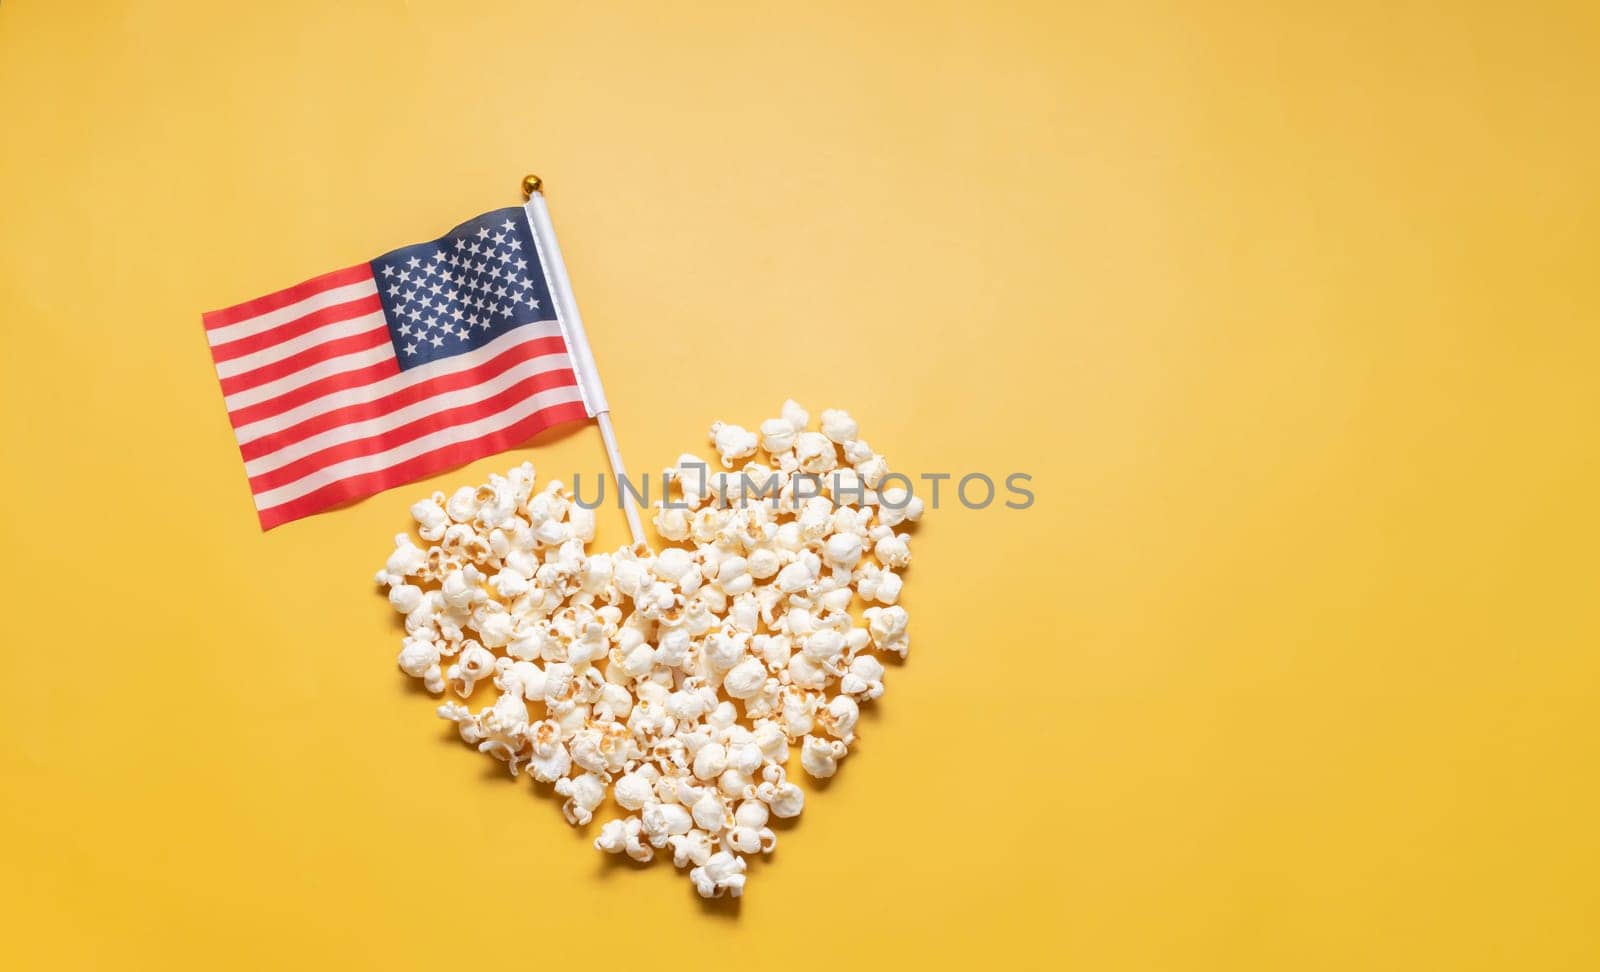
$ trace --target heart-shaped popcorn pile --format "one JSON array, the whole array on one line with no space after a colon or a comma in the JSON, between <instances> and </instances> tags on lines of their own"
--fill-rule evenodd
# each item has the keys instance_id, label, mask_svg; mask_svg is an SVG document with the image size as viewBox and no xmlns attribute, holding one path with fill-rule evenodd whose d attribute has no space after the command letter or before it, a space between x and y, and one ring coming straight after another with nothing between
<instances>
[{"instance_id":1,"label":"heart-shaped popcorn pile","mask_svg":"<svg viewBox=\"0 0 1600 972\"><path fill-rule=\"evenodd\" d=\"M895 529L920 517L923 503L904 488L880 488L889 469L844 411L823 411L820 431L808 431L809 414L792 400L756 433L718 421L710 430L723 472L687 453L667 472L672 491L658 503L654 523L668 546L656 553L637 547L589 555L596 519L556 480L536 492L533 467L527 463L481 486L435 494L411 507L424 547L404 533L377 579L406 621L399 666L435 692L467 697L490 680L498 697L476 712L456 700L438 707L467 743L554 787L569 823L586 826L609 795L626 815L603 824L595 847L646 862L666 847L702 896L742 895L746 856L772 852L777 838L767 822L800 814L805 794L785 775L792 745L799 744L801 767L813 777L831 777L854 740L860 705L883 694L884 667L873 651L908 654L907 612L896 604L909 558L908 535Z\"/></svg>"}]
</instances>

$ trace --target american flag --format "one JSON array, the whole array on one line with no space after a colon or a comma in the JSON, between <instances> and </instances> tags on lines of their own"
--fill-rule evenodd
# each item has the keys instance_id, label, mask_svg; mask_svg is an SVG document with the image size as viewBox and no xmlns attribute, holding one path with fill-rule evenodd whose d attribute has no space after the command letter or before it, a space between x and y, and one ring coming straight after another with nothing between
<instances>
[{"instance_id":1,"label":"american flag","mask_svg":"<svg viewBox=\"0 0 1600 972\"><path fill-rule=\"evenodd\" d=\"M535 193L526 208L501 208L466 222L436 240L406 247L241 304L204 314L203 324L263 530L517 445L553 424L592 417L606 408L542 199Z\"/></svg>"}]
</instances>

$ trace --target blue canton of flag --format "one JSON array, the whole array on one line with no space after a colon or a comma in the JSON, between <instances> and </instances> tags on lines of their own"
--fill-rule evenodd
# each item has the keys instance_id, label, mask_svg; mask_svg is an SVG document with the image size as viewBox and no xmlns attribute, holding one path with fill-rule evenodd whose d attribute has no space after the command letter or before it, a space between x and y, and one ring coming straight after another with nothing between
<instances>
[{"instance_id":1,"label":"blue canton of flag","mask_svg":"<svg viewBox=\"0 0 1600 972\"><path fill-rule=\"evenodd\" d=\"M476 349L520 325L558 320L527 217L522 207L495 210L464 223L434 241L396 249L370 262L400 369L404 370Z\"/></svg>"}]
</instances>

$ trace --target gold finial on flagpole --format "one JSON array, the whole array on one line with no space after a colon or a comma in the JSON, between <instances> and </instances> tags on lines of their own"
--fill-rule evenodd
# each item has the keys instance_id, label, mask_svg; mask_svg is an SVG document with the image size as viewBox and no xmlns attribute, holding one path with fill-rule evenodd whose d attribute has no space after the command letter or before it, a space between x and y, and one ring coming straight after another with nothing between
<instances>
[{"instance_id":1,"label":"gold finial on flagpole","mask_svg":"<svg viewBox=\"0 0 1600 972\"><path fill-rule=\"evenodd\" d=\"M525 197L530 197L533 193L540 192L542 188L542 180L538 175L530 174L524 177L522 181L522 190Z\"/></svg>"}]
</instances>

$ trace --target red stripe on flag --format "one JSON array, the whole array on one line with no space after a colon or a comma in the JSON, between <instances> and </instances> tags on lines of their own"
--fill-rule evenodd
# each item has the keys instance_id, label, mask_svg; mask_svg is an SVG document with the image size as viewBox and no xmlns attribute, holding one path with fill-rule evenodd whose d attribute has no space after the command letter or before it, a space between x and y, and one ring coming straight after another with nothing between
<instances>
[{"instance_id":1,"label":"red stripe on flag","mask_svg":"<svg viewBox=\"0 0 1600 972\"><path fill-rule=\"evenodd\" d=\"M289 376L314 364L344 355L389 343L390 335L387 324L380 324L372 330L329 341L253 370L220 380L224 396L230 395Z\"/></svg>"},{"instance_id":2,"label":"red stripe on flag","mask_svg":"<svg viewBox=\"0 0 1600 972\"><path fill-rule=\"evenodd\" d=\"M249 461L269 454L308 437L333 428L386 415L441 394L476 386L492 379L523 362L540 356L566 353L565 342L559 336L528 341L514 346L476 368L439 376L414 386L407 386L371 401L333 409L310 417L292 426L240 446L244 460ZM558 384L576 385L578 379L570 369L560 369L550 373L559 376Z\"/></svg>"},{"instance_id":3,"label":"red stripe on flag","mask_svg":"<svg viewBox=\"0 0 1600 972\"><path fill-rule=\"evenodd\" d=\"M295 286L237 305L203 314L203 323L206 331L240 322L293 304L327 290L371 279L370 265L363 263L358 265L314 277Z\"/></svg>"},{"instance_id":4,"label":"red stripe on flag","mask_svg":"<svg viewBox=\"0 0 1600 972\"><path fill-rule=\"evenodd\" d=\"M497 394L475 403L433 412L392 429L359 439L332 445L249 479L252 492L257 494L292 483L317 470L359 457L381 453L426 435L470 422L488 419L545 390L574 386L572 371L563 371L532 376Z\"/></svg>"},{"instance_id":5,"label":"red stripe on flag","mask_svg":"<svg viewBox=\"0 0 1600 972\"><path fill-rule=\"evenodd\" d=\"M289 502L257 512L263 531L307 515L325 510L342 502L363 497L518 445L545 429L557 424L584 419L588 416L581 400L541 410L511 426L475 439L446 446L380 471L340 480Z\"/></svg>"},{"instance_id":6,"label":"red stripe on flag","mask_svg":"<svg viewBox=\"0 0 1600 972\"><path fill-rule=\"evenodd\" d=\"M311 332L323 326L356 318L382 310L381 296L374 294L366 297L317 310L268 330L213 347L212 351L214 360L219 363L262 350Z\"/></svg>"},{"instance_id":7,"label":"red stripe on flag","mask_svg":"<svg viewBox=\"0 0 1600 972\"><path fill-rule=\"evenodd\" d=\"M363 386L399 374L401 370L396 360L389 359L366 366L326 377L291 390L273 398L229 412L230 421L235 429L254 423L336 392Z\"/></svg>"}]
</instances>

